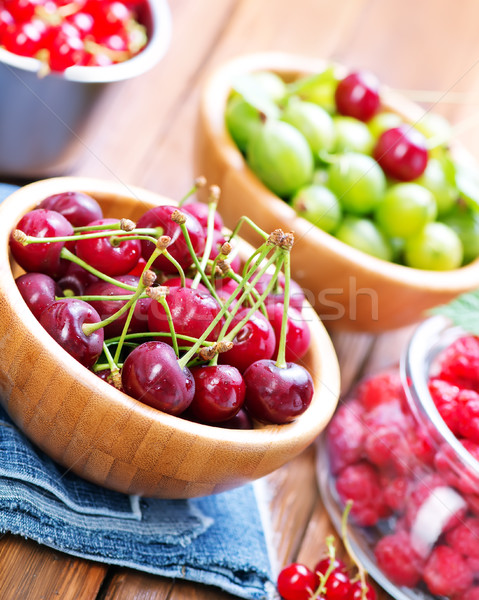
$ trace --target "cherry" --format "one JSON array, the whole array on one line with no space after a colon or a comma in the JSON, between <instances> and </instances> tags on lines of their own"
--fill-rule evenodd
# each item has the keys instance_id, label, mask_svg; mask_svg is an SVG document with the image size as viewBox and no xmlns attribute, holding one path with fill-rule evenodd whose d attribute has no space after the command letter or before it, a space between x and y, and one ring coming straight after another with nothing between
<instances>
[{"instance_id":1,"label":"cherry","mask_svg":"<svg viewBox=\"0 0 479 600\"><path fill-rule=\"evenodd\" d=\"M13 17L9 11L4 8L0 8L0 36L3 36L8 27L14 24L14 20Z\"/></svg>"},{"instance_id":2,"label":"cherry","mask_svg":"<svg viewBox=\"0 0 479 600\"><path fill-rule=\"evenodd\" d=\"M39 273L26 273L16 279L16 283L21 295L36 318L39 319L44 309L55 301L55 296L61 294L57 284L52 278L45 274Z\"/></svg>"},{"instance_id":3,"label":"cherry","mask_svg":"<svg viewBox=\"0 0 479 600\"><path fill-rule=\"evenodd\" d=\"M100 317L93 307L80 299L61 299L51 304L44 309L40 317L40 323L57 342L72 356L87 368L91 367L97 360L103 350L104 333L101 328L86 336L82 329L82 324L100 322Z\"/></svg>"},{"instance_id":4,"label":"cherry","mask_svg":"<svg viewBox=\"0 0 479 600\"><path fill-rule=\"evenodd\" d=\"M235 416L228 420L223 422L217 423L218 426L230 429L238 429L245 430L253 428L253 423L250 417L246 411L242 407Z\"/></svg>"},{"instance_id":5,"label":"cherry","mask_svg":"<svg viewBox=\"0 0 479 600\"><path fill-rule=\"evenodd\" d=\"M232 349L219 355L219 362L223 364L229 364L237 368L242 373L254 362L263 359L268 359L272 357L275 350L276 340L273 328L267 319L260 312L254 313L235 337L233 341L234 345ZM249 310L248 308L238 310L230 326L230 330L243 320Z\"/></svg>"},{"instance_id":6,"label":"cherry","mask_svg":"<svg viewBox=\"0 0 479 600\"><path fill-rule=\"evenodd\" d=\"M112 1L106 2L103 0L90 0L86 6L86 10L94 18L94 35L98 38L104 38L125 31L132 16L130 9L126 6L124 2Z\"/></svg>"},{"instance_id":7,"label":"cherry","mask_svg":"<svg viewBox=\"0 0 479 600\"><path fill-rule=\"evenodd\" d=\"M292 278L290 281L290 306L300 312L302 311L305 298L303 290ZM271 304L284 303L284 276L281 272L277 280L278 290L269 294L265 301L265 304ZM272 278L272 274L264 273L255 285L256 290L261 294L265 291Z\"/></svg>"},{"instance_id":8,"label":"cherry","mask_svg":"<svg viewBox=\"0 0 479 600\"><path fill-rule=\"evenodd\" d=\"M92 36L93 34L94 19L92 15L84 11L80 11L66 17L66 20L70 23L75 26L78 31L81 38L83 39L87 36Z\"/></svg>"},{"instance_id":9,"label":"cherry","mask_svg":"<svg viewBox=\"0 0 479 600\"><path fill-rule=\"evenodd\" d=\"M344 115L355 118L361 121L369 121L377 112L380 105L379 86L379 82L375 75L367 71L352 72L338 83L335 93L335 101L338 112Z\"/></svg>"},{"instance_id":10,"label":"cherry","mask_svg":"<svg viewBox=\"0 0 479 600\"><path fill-rule=\"evenodd\" d=\"M186 242L183 236L179 225L172 220L171 216L178 207L167 205L163 205L149 210L138 220L137 227L142 228L148 228L161 227L163 230L163 235L169 236L172 240L168 248L168 252L179 262L183 269L190 267L193 261ZM186 229L188 230L194 252L197 256L201 256L205 246L205 234L203 228L193 215L186 215ZM176 267L169 261L164 256L160 256L154 263L154 267L159 269L167 273L177 273ZM145 259L149 258L154 249L154 244L147 241L142 241L142 254Z\"/></svg>"},{"instance_id":11,"label":"cherry","mask_svg":"<svg viewBox=\"0 0 479 600\"><path fill-rule=\"evenodd\" d=\"M292 563L281 570L277 582L277 588L280 595L286 600L310 600L312 594L316 588L316 575L306 566L299 563Z\"/></svg>"},{"instance_id":12,"label":"cherry","mask_svg":"<svg viewBox=\"0 0 479 600\"><path fill-rule=\"evenodd\" d=\"M35 9L40 3L39 1L31 0L4 0L2 3L5 7L10 13L16 22L21 22L30 21L35 14Z\"/></svg>"},{"instance_id":13,"label":"cherry","mask_svg":"<svg viewBox=\"0 0 479 600\"><path fill-rule=\"evenodd\" d=\"M215 366L204 366L192 368L191 372L195 381L195 396L188 410L195 419L208 423L214 423L232 419L239 411L244 401L245 393L245 386L242 376L236 368L229 365L219 365Z\"/></svg>"},{"instance_id":14,"label":"cherry","mask_svg":"<svg viewBox=\"0 0 479 600\"><path fill-rule=\"evenodd\" d=\"M136 302L132 318L128 328L128 333L138 333L148 331L148 310L151 302L151 298L139 298ZM102 296L133 295L134 292L126 290L109 282L100 280L87 287L85 291L85 296ZM128 302L125 300L115 300L90 300L89 304L94 307L100 316L101 320L105 320L111 316ZM127 311L104 327L105 337L109 338L121 335L128 316L128 311ZM139 283L139 278L131 275L123 275L115 278L120 282L128 284L137 287Z\"/></svg>"},{"instance_id":15,"label":"cherry","mask_svg":"<svg viewBox=\"0 0 479 600\"><path fill-rule=\"evenodd\" d=\"M176 334L180 334L198 338L202 335L220 311L220 307L217 301L209 294L196 289L184 287L173 287L165 297L170 310ZM170 329L165 310L159 302L153 301L150 305L148 313L148 324L151 332L164 332L169 333ZM223 319L221 319L207 338L209 342L216 340L222 328ZM182 340L180 345L190 345Z\"/></svg>"},{"instance_id":16,"label":"cherry","mask_svg":"<svg viewBox=\"0 0 479 600\"><path fill-rule=\"evenodd\" d=\"M140 240L127 240L116 244L111 241L110 236L90 239L79 239L76 243L76 250L77 256L91 266L112 277L126 274L135 267L139 259L141 252ZM94 221L88 224L92 226L101 225L106 225L105 230L108 230L108 225L119 223L119 219L106 218ZM115 237L119 237L126 234L119 231Z\"/></svg>"},{"instance_id":17,"label":"cherry","mask_svg":"<svg viewBox=\"0 0 479 600\"><path fill-rule=\"evenodd\" d=\"M215 280L215 289L219 298L224 302L226 302L234 291L239 285L235 280L228 277L223 278L219 278Z\"/></svg>"},{"instance_id":18,"label":"cherry","mask_svg":"<svg viewBox=\"0 0 479 600\"><path fill-rule=\"evenodd\" d=\"M172 415L178 415L188 408L194 398L195 386L193 376L186 366L183 370L177 360L173 348L166 343L151 340L140 345L129 354L124 363L122 370L122 381L125 392L131 396L152 407Z\"/></svg>"},{"instance_id":19,"label":"cherry","mask_svg":"<svg viewBox=\"0 0 479 600\"><path fill-rule=\"evenodd\" d=\"M103 218L103 213L101 207L95 199L85 193L79 192L65 192L49 196L42 201L38 207L49 210L54 210L60 213L75 227L81 227L86 226L92 222Z\"/></svg>"},{"instance_id":20,"label":"cherry","mask_svg":"<svg viewBox=\"0 0 479 600\"><path fill-rule=\"evenodd\" d=\"M164 286L169 287L181 287L181 277L171 277L161 284ZM204 293L210 294L208 290L203 284L199 283L196 289ZM193 283L193 279L189 278L185 278L185 287L191 288Z\"/></svg>"},{"instance_id":21,"label":"cherry","mask_svg":"<svg viewBox=\"0 0 479 600\"><path fill-rule=\"evenodd\" d=\"M45 26L39 19L26 22L16 22L6 28L2 40L2 44L8 51L21 56L34 56L40 50L45 32Z\"/></svg>"},{"instance_id":22,"label":"cherry","mask_svg":"<svg viewBox=\"0 0 479 600\"><path fill-rule=\"evenodd\" d=\"M401 126L384 131L379 138L373 152L374 157L387 175L401 181L410 181L416 179L425 171L428 160L428 153L424 136L418 131L412 127L407 125L401 125Z\"/></svg>"},{"instance_id":23,"label":"cherry","mask_svg":"<svg viewBox=\"0 0 479 600\"><path fill-rule=\"evenodd\" d=\"M278 424L287 423L292 421L309 407L313 396L313 381L308 371L301 366L290 362L286 363L286 367L278 367L273 360L259 360L250 365L243 375L246 387L246 394L245 405L249 413L258 420Z\"/></svg>"},{"instance_id":24,"label":"cherry","mask_svg":"<svg viewBox=\"0 0 479 600\"><path fill-rule=\"evenodd\" d=\"M286 341L286 360L293 362L302 358L306 353L309 347L311 336L309 328L306 322L298 311L290 307L288 311ZM278 351L283 315L283 304L267 304L267 314L276 336L276 346L273 356L276 356Z\"/></svg>"},{"instance_id":25,"label":"cherry","mask_svg":"<svg viewBox=\"0 0 479 600\"><path fill-rule=\"evenodd\" d=\"M219 231L215 229L213 233L213 243L209 258L213 260L218 256L221 250L222 245L227 241L223 234ZM241 266L241 261L238 255L234 255L232 259L229 259L230 265L232 270L239 273Z\"/></svg>"},{"instance_id":26,"label":"cherry","mask_svg":"<svg viewBox=\"0 0 479 600\"><path fill-rule=\"evenodd\" d=\"M193 202L182 205L182 211L194 216L198 221L206 230L208 221L209 208L207 204L200 202ZM223 220L221 216L218 212L214 212L214 229L221 233L224 226Z\"/></svg>"},{"instance_id":27,"label":"cherry","mask_svg":"<svg viewBox=\"0 0 479 600\"><path fill-rule=\"evenodd\" d=\"M65 272L58 280L58 284L59 286L66 296L71 295L78 296L83 295L87 287L100 279L79 265L73 262L69 262Z\"/></svg>"},{"instance_id":28,"label":"cherry","mask_svg":"<svg viewBox=\"0 0 479 600\"><path fill-rule=\"evenodd\" d=\"M348 600L363 600L363 591L362 584L360 580L359 580L351 584L351 586ZM366 583L365 585L366 589L364 598L367 600L376 600L377 596L374 588L370 584Z\"/></svg>"},{"instance_id":29,"label":"cherry","mask_svg":"<svg viewBox=\"0 0 479 600\"><path fill-rule=\"evenodd\" d=\"M136 266L127 274L132 275L139 277L141 276L143 272L146 265L146 261L145 260L141 255Z\"/></svg>"},{"instance_id":30,"label":"cherry","mask_svg":"<svg viewBox=\"0 0 479 600\"><path fill-rule=\"evenodd\" d=\"M44 273L56 278L64 273L68 263L59 257L65 242L45 243L34 243L24 246L19 242L15 240L12 233L10 240L10 248L15 259L21 267L27 271ZM64 216L56 212L43 209L37 209L28 213L19 221L17 228L27 235L37 237L61 237L73 235L73 228Z\"/></svg>"},{"instance_id":31,"label":"cherry","mask_svg":"<svg viewBox=\"0 0 479 600\"><path fill-rule=\"evenodd\" d=\"M322 559L316 564L314 570L315 573L320 573L323 575L325 575L331 564L331 560L329 557ZM340 558L334 558L333 569L335 571L340 571L346 573L347 569L346 564Z\"/></svg>"},{"instance_id":32,"label":"cherry","mask_svg":"<svg viewBox=\"0 0 479 600\"><path fill-rule=\"evenodd\" d=\"M65 21L56 28L51 28L45 46L49 53L48 65L54 71L61 72L74 65L80 64L84 61L85 53L85 46L78 30L71 24Z\"/></svg>"},{"instance_id":33,"label":"cherry","mask_svg":"<svg viewBox=\"0 0 479 600\"><path fill-rule=\"evenodd\" d=\"M351 583L347 574L340 570L334 570L329 574L326 584L326 595L328 600L347 600L351 592Z\"/></svg>"}]
</instances>

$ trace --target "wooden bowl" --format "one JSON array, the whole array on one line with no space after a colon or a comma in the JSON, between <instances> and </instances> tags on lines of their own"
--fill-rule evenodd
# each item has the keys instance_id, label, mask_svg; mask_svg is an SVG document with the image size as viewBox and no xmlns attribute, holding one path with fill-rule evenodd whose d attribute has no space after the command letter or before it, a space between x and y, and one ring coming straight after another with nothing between
<instances>
[{"instance_id":1,"label":"wooden bowl","mask_svg":"<svg viewBox=\"0 0 479 600\"><path fill-rule=\"evenodd\" d=\"M209 182L218 184L222 191L220 209L227 226L232 227L242 215L246 214L261 227L268 231L278 227L295 232L296 241L292 255L293 276L304 289L309 300L329 328L376 332L400 327L420 320L427 309L450 300L461 293L477 288L479 284L479 260L456 270L439 272L419 270L381 260L347 245L298 216L291 206L267 189L250 169L226 129L224 115L233 80L243 73L266 70L275 72L288 81L324 70L327 61L279 53L267 53L242 56L223 65L210 76L204 86L201 98L197 128L195 155L196 173L205 175ZM410 122L416 121L424 113L419 107L389 91L385 90L383 97L385 107L400 113ZM256 239L246 226L241 234L250 242ZM339 72L345 68L338 66Z\"/></svg>"},{"instance_id":2,"label":"wooden bowl","mask_svg":"<svg viewBox=\"0 0 479 600\"><path fill-rule=\"evenodd\" d=\"M114 183L84 178L63 177L35 182L16 191L0 205L0 401L14 421L27 436L52 458L77 474L95 483L124 493L167 498L184 498L208 495L236 487L272 472L306 448L324 428L336 407L339 390L339 369L334 349L326 331L312 309L306 312L313 341L304 361L314 380L315 392L312 403L305 413L292 423L279 426L267 425L251 430L234 430L198 424L160 412L115 389L85 368L58 345L41 326L27 307L16 286L13 273L20 271L11 262L8 245L9 234L21 217L48 195L65 191L84 191L100 201L106 217L125 217L135 220L153 205L172 204L171 200L144 190Z\"/></svg>"}]
</instances>

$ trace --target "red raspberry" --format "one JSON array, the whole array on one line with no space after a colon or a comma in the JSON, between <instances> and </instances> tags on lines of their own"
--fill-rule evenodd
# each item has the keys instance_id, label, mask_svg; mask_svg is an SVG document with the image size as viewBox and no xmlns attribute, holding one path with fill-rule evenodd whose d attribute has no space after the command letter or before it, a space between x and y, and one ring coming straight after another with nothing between
<instances>
[{"instance_id":1,"label":"red raspberry","mask_svg":"<svg viewBox=\"0 0 479 600\"><path fill-rule=\"evenodd\" d=\"M436 454L435 461L435 466L437 470L448 484L454 487L464 494L479 494L479 479L476 473L470 471L459 461L454 450L446 443L443 443L440 447ZM461 440L462 444L473 457L479 460L479 445L469 440Z\"/></svg>"},{"instance_id":2,"label":"red raspberry","mask_svg":"<svg viewBox=\"0 0 479 600\"><path fill-rule=\"evenodd\" d=\"M425 428L421 428L417 423L415 428L411 428L407 433L407 445L418 462L417 467L433 466L436 452L436 448L431 434Z\"/></svg>"},{"instance_id":3,"label":"red raspberry","mask_svg":"<svg viewBox=\"0 0 479 600\"><path fill-rule=\"evenodd\" d=\"M479 559L479 518L469 518L447 533L446 540L450 547L465 557Z\"/></svg>"},{"instance_id":4,"label":"red raspberry","mask_svg":"<svg viewBox=\"0 0 479 600\"><path fill-rule=\"evenodd\" d=\"M475 336L464 336L454 342L442 352L439 358L441 368L439 377L461 388L475 389L479 389L479 338Z\"/></svg>"},{"instance_id":5,"label":"red raspberry","mask_svg":"<svg viewBox=\"0 0 479 600\"><path fill-rule=\"evenodd\" d=\"M479 600L479 586L475 587L472 587L469 589L463 594L462 594L455 599L458 600Z\"/></svg>"},{"instance_id":6,"label":"red raspberry","mask_svg":"<svg viewBox=\"0 0 479 600\"><path fill-rule=\"evenodd\" d=\"M431 554L427 562L423 572L423 578L431 593L450 597L464 592L472 585L473 579L473 574L465 559L457 552L448 546L440 545L435 548Z\"/></svg>"},{"instance_id":7,"label":"red raspberry","mask_svg":"<svg viewBox=\"0 0 479 600\"><path fill-rule=\"evenodd\" d=\"M457 435L459 431L458 398L458 395L461 389L447 381L440 379L433 379L429 381L429 391L438 410L445 423L454 434Z\"/></svg>"},{"instance_id":8,"label":"red raspberry","mask_svg":"<svg viewBox=\"0 0 479 600\"><path fill-rule=\"evenodd\" d=\"M375 548L375 555L378 566L393 583L410 587L415 587L419 582L424 562L415 552L411 544L411 541L408 533L404 531L399 531L384 537L379 541Z\"/></svg>"},{"instance_id":9,"label":"red raspberry","mask_svg":"<svg viewBox=\"0 0 479 600\"><path fill-rule=\"evenodd\" d=\"M464 498L468 505L470 512L477 516L479 516L479 495L477 494L471 494L464 496Z\"/></svg>"},{"instance_id":10,"label":"red raspberry","mask_svg":"<svg viewBox=\"0 0 479 600\"><path fill-rule=\"evenodd\" d=\"M469 439L479 444L479 394L472 390L462 390L458 396L458 401L457 416L458 420L457 433L465 438Z\"/></svg>"},{"instance_id":11,"label":"red raspberry","mask_svg":"<svg viewBox=\"0 0 479 600\"><path fill-rule=\"evenodd\" d=\"M336 481L336 488L341 500L345 503L349 500L353 501L351 512L351 516L358 525L363 526L371 526L390 512L384 502L379 477L377 472L372 466L365 462L361 462L354 465L350 465L344 468L339 474Z\"/></svg>"},{"instance_id":12,"label":"red raspberry","mask_svg":"<svg viewBox=\"0 0 479 600\"><path fill-rule=\"evenodd\" d=\"M383 373L369 377L361 382L357 389L357 398L368 411L381 404L396 399L401 399L405 396L402 388L401 379L398 371L388 371Z\"/></svg>"},{"instance_id":13,"label":"red raspberry","mask_svg":"<svg viewBox=\"0 0 479 600\"><path fill-rule=\"evenodd\" d=\"M382 485L384 502L396 513L402 513L405 511L408 498L412 483L407 477L398 477L390 480L385 478L384 484Z\"/></svg>"},{"instance_id":14,"label":"red raspberry","mask_svg":"<svg viewBox=\"0 0 479 600\"><path fill-rule=\"evenodd\" d=\"M328 450L331 470L335 474L348 465L356 463L362 458L366 431L362 422L362 415L363 411L358 402L353 400L348 402L340 407L333 418L328 430Z\"/></svg>"}]
</instances>

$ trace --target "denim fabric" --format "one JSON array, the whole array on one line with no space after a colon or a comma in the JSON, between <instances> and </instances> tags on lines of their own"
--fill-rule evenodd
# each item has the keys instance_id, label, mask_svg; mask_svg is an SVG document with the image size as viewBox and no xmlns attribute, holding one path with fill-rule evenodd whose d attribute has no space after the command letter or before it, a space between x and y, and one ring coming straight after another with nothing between
<instances>
[{"instance_id":1,"label":"denim fabric","mask_svg":"<svg viewBox=\"0 0 479 600\"><path fill-rule=\"evenodd\" d=\"M275 598L268 550L254 488L251 484L222 494L191 500L156 500L127 496L101 488L65 471L27 440L0 407L0 531L21 535L69 554L115 565L130 567L154 574L213 585L240 597L253 600ZM0 201L14 190L14 186L0 184Z\"/></svg>"}]
</instances>

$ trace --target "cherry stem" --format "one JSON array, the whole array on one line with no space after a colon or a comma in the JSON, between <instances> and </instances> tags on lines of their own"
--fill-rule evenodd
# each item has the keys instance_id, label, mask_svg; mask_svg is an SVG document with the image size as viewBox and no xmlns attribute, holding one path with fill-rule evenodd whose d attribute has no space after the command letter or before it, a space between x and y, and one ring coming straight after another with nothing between
<instances>
[{"instance_id":1,"label":"cherry stem","mask_svg":"<svg viewBox=\"0 0 479 600\"><path fill-rule=\"evenodd\" d=\"M170 308L168 304L164 295L160 295L158 301L164 309L166 314L171 336L174 351L177 357L179 357L179 352L177 338L174 326L173 318L172 317Z\"/></svg>"},{"instance_id":2,"label":"cherry stem","mask_svg":"<svg viewBox=\"0 0 479 600\"><path fill-rule=\"evenodd\" d=\"M206 268L210 254L212 249L214 237L213 238L214 230L214 217L216 212L217 204L214 200L208 204L207 232L205 248L201 262L201 269L203 273ZM201 272L198 270L193 280L191 287L192 289L196 289L201 279ZM214 270L212 272L214 275Z\"/></svg>"},{"instance_id":3,"label":"cherry stem","mask_svg":"<svg viewBox=\"0 0 479 600\"><path fill-rule=\"evenodd\" d=\"M335 570L336 551L335 544L335 540L333 536L327 536L325 542L327 547L328 553L329 562L328 567L324 574L319 572L316 573L319 578L320 582L318 587L314 593L309 600L318 600L326 596L327 589L326 584L331 574Z\"/></svg>"},{"instance_id":4,"label":"cherry stem","mask_svg":"<svg viewBox=\"0 0 479 600\"><path fill-rule=\"evenodd\" d=\"M113 284L121 288L131 291L136 291L136 287L132 285L126 284L105 274L91 266L87 263L68 250L67 248L63 247L60 253L61 258L71 261L82 267L89 272L101 279L105 281Z\"/></svg>"},{"instance_id":5,"label":"cherry stem","mask_svg":"<svg viewBox=\"0 0 479 600\"><path fill-rule=\"evenodd\" d=\"M217 301L221 307L222 303L215 289L212 285L201 266L193 247L190 236L185 223L182 223L179 225L183 234L189 251L197 270L200 274L201 279L207 288L210 293Z\"/></svg>"},{"instance_id":6,"label":"cherry stem","mask_svg":"<svg viewBox=\"0 0 479 600\"><path fill-rule=\"evenodd\" d=\"M347 530L347 522L353 504L353 500L347 500L341 521L341 533L342 541L348 555L358 570L359 579L361 582L361 600L366 600L367 589L366 578L367 573L357 557L351 545Z\"/></svg>"},{"instance_id":7,"label":"cherry stem","mask_svg":"<svg viewBox=\"0 0 479 600\"><path fill-rule=\"evenodd\" d=\"M278 348L278 353L276 362L276 366L280 368L286 368L286 340L287 332L288 314L290 302L290 282L291 278L290 267L290 251L282 249L284 261L284 275L285 279L284 284L284 296L283 311L279 343Z\"/></svg>"},{"instance_id":8,"label":"cherry stem","mask_svg":"<svg viewBox=\"0 0 479 600\"><path fill-rule=\"evenodd\" d=\"M239 220L235 228L229 237L229 243L238 235L240 229L244 223L250 225L253 229L257 233L265 240L267 240L269 236L266 232L254 223L250 218L246 216L242 216Z\"/></svg>"},{"instance_id":9,"label":"cherry stem","mask_svg":"<svg viewBox=\"0 0 479 600\"><path fill-rule=\"evenodd\" d=\"M120 372L119 367L116 360L112 357L108 347L104 341L103 346L103 351L107 360L111 375L110 376L112 381L115 388L121 389L121 383Z\"/></svg>"},{"instance_id":10,"label":"cherry stem","mask_svg":"<svg viewBox=\"0 0 479 600\"><path fill-rule=\"evenodd\" d=\"M180 277L180 281L181 287L185 287L186 285L186 277L183 269L179 262L171 255L167 249L163 249L160 253L161 254L170 262L174 265L178 272Z\"/></svg>"},{"instance_id":11,"label":"cherry stem","mask_svg":"<svg viewBox=\"0 0 479 600\"><path fill-rule=\"evenodd\" d=\"M111 236L110 241L113 246L119 246L122 242L130 240L144 240L156 244L157 238L147 235L136 234L133 232L130 234L123 234L115 236Z\"/></svg>"},{"instance_id":12,"label":"cherry stem","mask_svg":"<svg viewBox=\"0 0 479 600\"><path fill-rule=\"evenodd\" d=\"M133 295L129 294L127 295L68 295L69 298L83 300L87 302L96 301L129 301ZM139 298L146 298L148 297L146 293L142 293ZM59 296L55 296L55 300L60 300L64 297Z\"/></svg>"},{"instance_id":13,"label":"cherry stem","mask_svg":"<svg viewBox=\"0 0 479 600\"><path fill-rule=\"evenodd\" d=\"M231 269L226 275L238 283L242 282L241 281L241 277ZM254 301L259 299L260 295L257 289L253 288L250 293L254 300L248 298L251 306L254 302ZM267 317L267 312L263 301L259 307L264 316Z\"/></svg>"},{"instance_id":14,"label":"cherry stem","mask_svg":"<svg viewBox=\"0 0 479 600\"><path fill-rule=\"evenodd\" d=\"M195 179L193 187L189 190L183 198L179 201L178 205L179 209L192 195L196 193L198 189L204 187L206 184L206 180L203 176L199 176L199 177Z\"/></svg>"},{"instance_id":15,"label":"cherry stem","mask_svg":"<svg viewBox=\"0 0 479 600\"><path fill-rule=\"evenodd\" d=\"M262 252L259 257L254 266L242 279L242 284L235 289L221 308L221 309L202 335L191 349L178 361L182 369L187 365L203 342L213 330L227 312L229 308L245 285L247 286L249 277L253 274L257 267L271 250L271 245L267 242L261 246Z\"/></svg>"},{"instance_id":16,"label":"cherry stem","mask_svg":"<svg viewBox=\"0 0 479 600\"><path fill-rule=\"evenodd\" d=\"M115 353L114 358L115 362L118 362L127 332L131 322L135 308L136 304L136 299L131 305L118 343ZM139 295L137 298L138 299Z\"/></svg>"},{"instance_id":17,"label":"cherry stem","mask_svg":"<svg viewBox=\"0 0 479 600\"><path fill-rule=\"evenodd\" d=\"M125 335L125 341L139 339L141 340L146 337L171 337L170 333L164 332L143 332L139 333L132 333ZM196 343L199 339L193 337L181 334L176 334L176 338L182 341L186 341L192 343ZM119 336L105 340L105 343L109 345L117 342L120 340L120 336ZM211 346L215 344L215 342L205 341L202 342L202 346ZM189 345L188 349L191 347Z\"/></svg>"},{"instance_id":18,"label":"cherry stem","mask_svg":"<svg viewBox=\"0 0 479 600\"><path fill-rule=\"evenodd\" d=\"M116 236L120 237L118 229L110 230L105 230L82 234L81 236L77 235L53 237L43 237L43 238L27 235L21 242L23 246L38 243L53 243L73 241L77 241L87 239L95 239ZM122 240L131 239L128 234L135 235L135 234L152 236L161 235L156 228L146 228L142 229L136 229L129 232L125 232L125 236L121 235ZM156 242L157 241L156 237L149 237L147 240Z\"/></svg>"}]
</instances>

